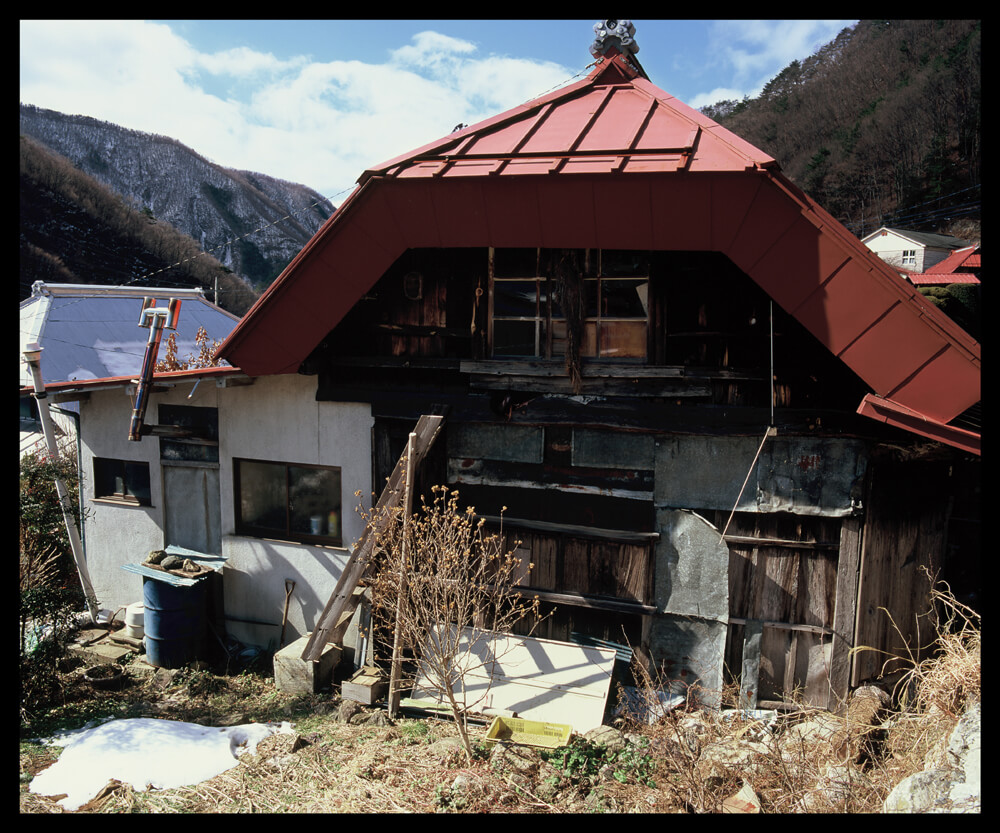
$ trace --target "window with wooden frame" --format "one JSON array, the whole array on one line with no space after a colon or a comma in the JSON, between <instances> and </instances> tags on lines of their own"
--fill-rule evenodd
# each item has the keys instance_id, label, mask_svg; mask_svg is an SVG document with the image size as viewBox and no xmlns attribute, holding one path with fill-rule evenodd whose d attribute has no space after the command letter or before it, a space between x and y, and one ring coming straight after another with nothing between
<instances>
[{"instance_id":1,"label":"window with wooden frame","mask_svg":"<svg viewBox=\"0 0 1000 833\"><path fill-rule=\"evenodd\" d=\"M645 359L648 353L649 303L648 299L650 260L646 252L593 250L579 253L577 272L569 279L548 274L549 251L534 249L495 249L490 259L492 356L497 357L556 358L565 356L568 331L567 310L580 309L580 356L601 359ZM565 303L571 291L583 295L578 304Z\"/></svg>"},{"instance_id":2,"label":"window with wooden frame","mask_svg":"<svg viewBox=\"0 0 1000 833\"><path fill-rule=\"evenodd\" d=\"M133 505L151 505L149 463L96 457L93 459L94 481L94 499L115 501Z\"/></svg>"},{"instance_id":3,"label":"window with wooden frame","mask_svg":"<svg viewBox=\"0 0 1000 833\"><path fill-rule=\"evenodd\" d=\"M341 469L334 467L234 458L234 485L237 534L285 540L338 546L342 544L341 513Z\"/></svg>"}]
</instances>

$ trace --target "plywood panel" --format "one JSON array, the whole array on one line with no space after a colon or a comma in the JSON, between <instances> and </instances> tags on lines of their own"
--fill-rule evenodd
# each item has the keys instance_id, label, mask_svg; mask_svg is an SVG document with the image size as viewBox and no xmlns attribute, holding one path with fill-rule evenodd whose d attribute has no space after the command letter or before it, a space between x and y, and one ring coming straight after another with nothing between
<instances>
[{"instance_id":1,"label":"plywood panel","mask_svg":"<svg viewBox=\"0 0 1000 833\"><path fill-rule=\"evenodd\" d=\"M584 733L602 724L616 656L615 650L508 634L478 633L464 628L460 647L464 660L464 692L455 692L461 701L477 711L487 708L511 711L526 719L555 722L571 725L576 732ZM425 673L421 670L412 694L413 699L441 699Z\"/></svg>"}]
</instances>

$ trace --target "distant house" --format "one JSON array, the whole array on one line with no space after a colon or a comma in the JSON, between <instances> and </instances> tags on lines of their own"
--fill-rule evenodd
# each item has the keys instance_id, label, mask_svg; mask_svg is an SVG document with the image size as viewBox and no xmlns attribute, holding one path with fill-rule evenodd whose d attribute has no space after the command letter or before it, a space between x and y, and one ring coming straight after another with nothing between
<instances>
[{"instance_id":1,"label":"distant house","mask_svg":"<svg viewBox=\"0 0 1000 833\"><path fill-rule=\"evenodd\" d=\"M225 632L253 645L276 647L287 612L286 642L318 630L351 565L366 526L355 510L392 487L410 431L434 418L441 427L418 470L418 489L444 483L518 544L530 566L520 588L555 610L540 635L550 639L628 641L640 658L680 687L715 691L735 673L756 702L788 700L797 689L808 704L837 709L850 687L879 673L888 652L906 653L928 598L925 573L977 558L975 526L953 536L952 513L975 516L980 433L955 422L980 401L980 345L784 176L774 159L652 84L634 57L613 47L600 53L586 77L363 172L357 188L244 317L219 349L231 368L156 374L149 422L193 429L182 443L164 433L129 442L128 378L50 385L50 394L81 398L82 463L87 473L106 458L133 472L142 494L107 495L89 483L84 494L97 515L87 532L87 556L104 608L139 600L141 581L123 567L170 543L222 555Z\"/></svg>"},{"instance_id":2,"label":"distant house","mask_svg":"<svg viewBox=\"0 0 1000 833\"><path fill-rule=\"evenodd\" d=\"M897 268L903 274L924 272L952 255L956 250L971 245L969 241L945 235L894 228L883 227L863 238L862 242L885 262Z\"/></svg>"},{"instance_id":3,"label":"distant house","mask_svg":"<svg viewBox=\"0 0 1000 833\"><path fill-rule=\"evenodd\" d=\"M182 302L183 312L175 334L178 357L182 359L198 353L196 338L199 328L204 328L210 340L221 342L238 323L239 318L209 302L200 289L190 289L46 283L38 281L33 284L30 297L20 303L20 350L35 342L43 348L41 364L45 384L136 377L142 365L148 330L137 326L144 297L175 297ZM33 382L27 365L21 361L19 384L21 391L20 427L21 453L44 446L35 400L29 394ZM69 441L75 443L75 406L52 409L57 431Z\"/></svg>"}]
</instances>

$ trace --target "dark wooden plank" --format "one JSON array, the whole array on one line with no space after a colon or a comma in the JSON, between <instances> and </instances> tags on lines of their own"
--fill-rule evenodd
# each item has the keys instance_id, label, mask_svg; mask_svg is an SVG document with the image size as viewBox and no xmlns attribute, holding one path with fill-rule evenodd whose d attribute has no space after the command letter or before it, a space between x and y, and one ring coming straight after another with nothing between
<instances>
[{"instance_id":1,"label":"dark wooden plank","mask_svg":"<svg viewBox=\"0 0 1000 833\"><path fill-rule=\"evenodd\" d=\"M375 538L367 528L348 561L334 590L301 655L302 660L317 661L326 645L342 639L357 601L353 591L371 568L371 553ZM402 497L406 465L405 452L397 464L373 511L376 522L376 531L382 527L390 509L397 505ZM409 464L416 470L440 432L445 417L436 415L422 415L414 429L417 436L415 446L415 460Z\"/></svg>"},{"instance_id":2,"label":"dark wooden plank","mask_svg":"<svg viewBox=\"0 0 1000 833\"><path fill-rule=\"evenodd\" d=\"M845 713L850 679L851 650L854 646L857 592L861 550L861 522L859 518L852 517L843 519L841 530L841 538L837 570L836 597L833 619L833 633L831 651L830 685L833 698L828 708L836 713Z\"/></svg>"},{"instance_id":3,"label":"dark wooden plank","mask_svg":"<svg viewBox=\"0 0 1000 833\"><path fill-rule=\"evenodd\" d=\"M739 701L742 708L757 709L762 626L761 620L748 620L743 629L743 643L742 664Z\"/></svg>"}]
</instances>

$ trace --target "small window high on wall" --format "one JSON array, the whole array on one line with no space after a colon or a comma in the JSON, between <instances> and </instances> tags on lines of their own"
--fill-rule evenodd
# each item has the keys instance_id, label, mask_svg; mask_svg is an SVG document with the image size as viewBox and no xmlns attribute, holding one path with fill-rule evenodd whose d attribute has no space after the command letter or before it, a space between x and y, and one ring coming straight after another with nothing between
<instances>
[{"instance_id":1,"label":"small window high on wall","mask_svg":"<svg viewBox=\"0 0 1000 833\"><path fill-rule=\"evenodd\" d=\"M143 462L94 457L93 461L94 471L94 495L97 499L114 501L134 505L151 505L149 463Z\"/></svg>"},{"instance_id":2,"label":"small window high on wall","mask_svg":"<svg viewBox=\"0 0 1000 833\"><path fill-rule=\"evenodd\" d=\"M581 356L599 359L643 359L647 358L649 319L649 256L646 252L578 250L567 268L557 265L560 255L554 251L534 249L495 249L490 260L492 351L493 357L556 358L565 356L568 328L573 326L572 316L577 315Z\"/></svg>"}]
</instances>

